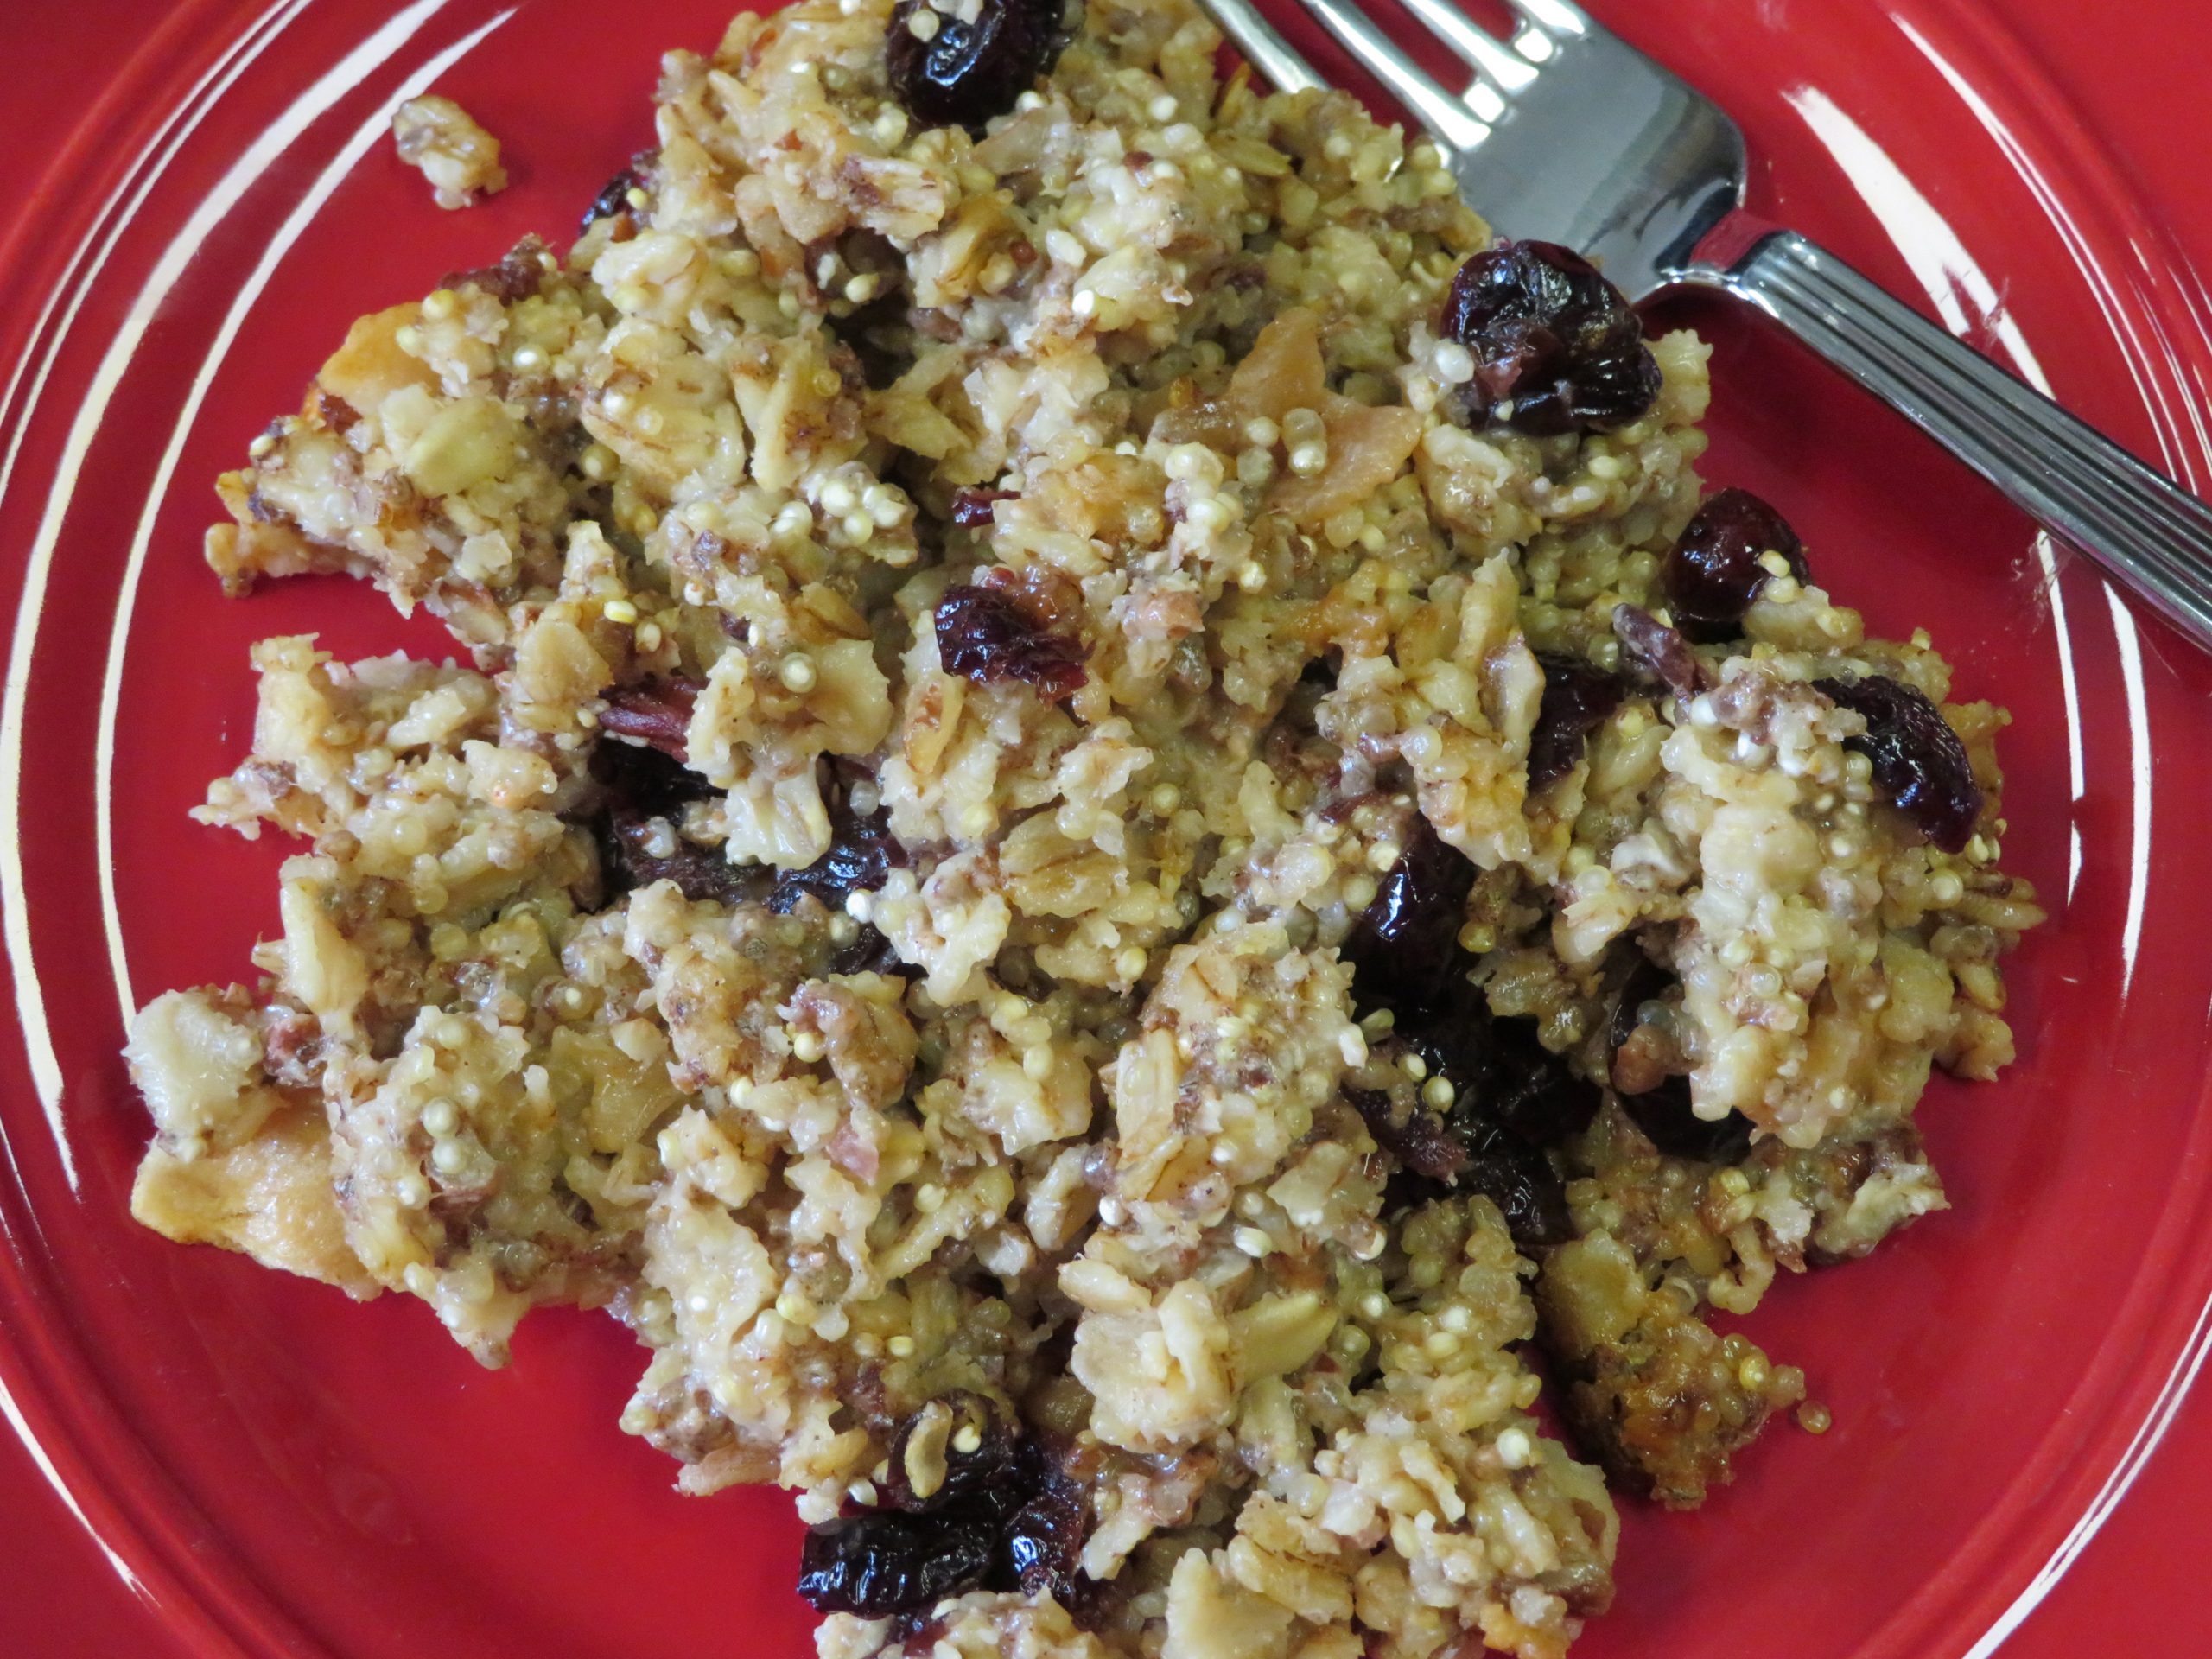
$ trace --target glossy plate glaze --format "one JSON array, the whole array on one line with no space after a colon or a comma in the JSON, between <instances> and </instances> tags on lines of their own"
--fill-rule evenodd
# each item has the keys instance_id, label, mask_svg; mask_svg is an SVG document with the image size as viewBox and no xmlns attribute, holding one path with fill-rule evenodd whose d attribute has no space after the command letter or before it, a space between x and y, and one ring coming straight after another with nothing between
<instances>
[{"instance_id":1,"label":"glossy plate glaze","mask_svg":"<svg viewBox=\"0 0 2212 1659\"><path fill-rule=\"evenodd\" d=\"M650 130L646 105L661 46L710 44L723 18L713 0L670 0L620 34L588 0L198 1L168 13L0 229L0 565L16 622L0 709L0 913L19 1027L0 1039L0 1405L123 1574L194 1651L213 1654L795 1656L811 1650L791 1581L797 1529L779 1493L677 1498L664 1460L613 1427L642 1354L604 1317L542 1313L525 1325L509 1371L480 1371L411 1301L369 1304L137 1230L124 1206L145 1124L116 1058L128 1004L168 985L240 976L253 938L274 930L275 846L197 829L183 814L247 741L251 640L310 629L343 654L445 644L351 583L298 582L226 603L196 556L213 477L297 390L353 316L490 257L524 229L561 231ZM2009 702L2008 861L2035 880L2056 913L2012 969L2021 1062L1994 1088L1935 1084L1922 1117L1956 1204L1862 1263L1779 1286L1749 1326L1778 1356L1803 1364L1837 1424L1824 1438L1777 1427L1732 1491L1688 1518L1626 1508L1618 1607L1576 1649L1585 1658L1772 1651L1807 1659L1985 1653L2035 1602L2133 1478L2200 1357L2212 1268L2202 1254L2212 1148L2206 1093L2212 893L2200 874L2212 813L2211 671L1888 414L1737 315L1683 311L1717 343L1712 480L1758 489L1797 520L1824 581L1885 632L1926 625L1958 667L1957 694ZM1602 9L1738 113L1758 156L1753 207L1815 235L2190 482L2212 478L2212 442L2196 421L2212 351L2126 193L1986 16L1963 1L1649 0ZM516 185L483 209L442 215L383 137L391 104L435 84L506 139Z\"/></svg>"}]
</instances>

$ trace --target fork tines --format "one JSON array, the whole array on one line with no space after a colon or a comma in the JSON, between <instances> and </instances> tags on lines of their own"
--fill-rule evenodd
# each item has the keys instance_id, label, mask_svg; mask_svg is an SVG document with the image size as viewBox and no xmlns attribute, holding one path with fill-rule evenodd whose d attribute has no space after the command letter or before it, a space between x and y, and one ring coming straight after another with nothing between
<instances>
[{"instance_id":1,"label":"fork tines","mask_svg":"<svg viewBox=\"0 0 2212 1659\"><path fill-rule=\"evenodd\" d=\"M1572 0L1508 0L1522 22L1510 39L1502 40L1479 27L1450 0L1402 0L1403 4L1476 73L1464 92L1448 92L1415 63L1351 0L1298 0L1353 56L1396 96L1433 137L1452 151L1464 153L1483 142L1516 96L1527 91L1566 43L1589 33L1593 25ZM1201 0L1201 3L1262 75L1283 92L1322 87L1328 84L1249 0Z\"/></svg>"}]
</instances>

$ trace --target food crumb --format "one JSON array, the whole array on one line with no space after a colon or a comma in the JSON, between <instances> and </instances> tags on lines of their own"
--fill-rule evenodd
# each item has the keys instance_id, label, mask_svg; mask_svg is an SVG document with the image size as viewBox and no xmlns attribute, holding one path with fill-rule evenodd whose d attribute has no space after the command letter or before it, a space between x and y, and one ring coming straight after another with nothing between
<instances>
[{"instance_id":1,"label":"food crumb","mask_svg":"<svg viewBox=\"0 0 2212 1659\"><path fill-rule=\"evenodd\" d=\"M501 143L454 99L431 95L410 99L397 107L392 120L393 138L401 161L419 169L431 184L439 207L449 210L460 209L505 188L509 176L501 163Z\"/></svg>"}]
</instances>

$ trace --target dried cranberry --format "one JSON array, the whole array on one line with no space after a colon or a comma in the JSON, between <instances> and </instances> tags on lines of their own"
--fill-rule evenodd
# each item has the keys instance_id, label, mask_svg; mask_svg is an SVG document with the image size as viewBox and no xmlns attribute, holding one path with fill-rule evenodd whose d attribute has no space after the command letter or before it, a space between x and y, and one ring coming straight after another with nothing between
<instances>
[{"instance_id":1,"label":"dried cranberry","mask_svg":"<svg viewBox=\"0 0 2212 1659\"><path fill-rule=\"evenodd\" d=\"M1642 323L1621 292L1578 254L1551 243L1511 242L1469 258L1455 276L1443 313L1440 332L1467 347L1474 357L1475 376L1465 393L1471 417L1481 423L1498 419L1523 432L1539 436L1626 424L1650 409L1661 388L1661 373L1643 340Z\"/></svg>"},{"instance_id":2,"label":"dried cranberry","mask_svg":"<svg viewBox=\"0 0 2212 1659\"><path fill-rule=\"evenodd\" d=\"M1533 1146L1548 1148L1585 1129L1597 1112L1602 1097L1597 1087L1574 1072L1564 1058L1542 1046L1534 1020L1501 1019L1491 1020L1487 1039L1491 1077L1479 1103L1490 1116ZM1416 1039L1432 1046L1430 1052L1442 1052L1433 1035L1416 1028Z\"/></svg>"},{"instance_id":3,"label":"dried cranberry","mask_svg":"<svg viewBox=\"0 0 2212 1659\"><path fill-rule=\"evenodd\" d=\"M1414 815L1399 857L1344 942L1340 956L1354 968L1356 989L1364 1003L1422 1007L1445 997L1464 954L1457 944L1476 870L1467 856L1444 842L1424 816Z\"/></svg>"},{"instance_id":4,"label":"dried cranberry","mask_svg":"<svg viewBox=\"0 0 2212 1659\"><path fill-rule=\"evenodd\" d=\"M841 913L850 893L874 891L882 887L891 869L906 865L906 854L889 832L887 811L880 809L872 815L858 816L841 797L831 803L831 840L830 847L813 864L780 874L766 899L771 909L782 915L791 912L804 894L811 894L833 913Z\"/></svg>"},{"instance_id":5,"label":"dried cranberry","mask_svg":"<svg viewBox=\"0 0 2212 1659\"><path fill-rule=\"evenodd\" d=\"M1866 721L1866 735L1846 740L1846 747L1870 758L1874 784L1942 850L1961 852L1970 839L1985 801L1962 741L1931 702L1916 690L1896 680L1872 674L1854 681L1821 679L1815 686L1839 706L1859 713Z\"/></svg>"},{"instance_id":6,"label":"dried cranberry","mask_svg":"<svg viewBox=\"0 0 2212 1659\"><path fill-rule=\"evenodd\" d=\"M950 1594L976 1587L1051 1595L1080 1617L1095 1587L1080 1572L1079 1559L1090 1518L1087 1497L1045 1447L999 1417L980 1396L957 1393L945 1398L957 1426L980 1430L974 1450L959 1451L957 1427L945 1449L945 1478L926 1497L914 1495L905 1474L906 1452L922 1416L907 1419L893 1439L884 1479L877 1484L880 1506L811 1528L803 1549L798 1591L818 1610L884 1618L914 1612Z\"/></svg>"},{"instance_id":7,"label":"dried cranberry","mask_svg":"<svg viewBox=\"0 0 2212 1659\"><path fill-rule=\"evenodd\" d=\"M1004 1544L1014 1574L1023 1593L1033 1598L1049 1595L1080 1620L1096 1592L1096 1583L1080 1571L1080 1557L1090 1529L1090 1510L1085 1494L1077 1483L1054 1470L1045 1478L1045 1490L1021 1507L1005 1528Z\"/></svg>"},{"instance_id":8,"label":"dried cranberry","mask_svg":"<svg viewBox=\"0 0 2212 1659\"><path fill-rule=\"evenodd\" d=\"M1610 1030L1610 1052L1613 1056L1612 1079L1624 1111L1662 1154L1715 1163L1735 1162L1750 1147L1752 1126L1742 1114L1732 1110L1719 1120L1703 1118L1695 1114L1688 1078L1679 1073L1668 1074L1649 1087L1631 1090L1622 1084L1630 1079L1617 1058L1642 1023L1639 1012L1644 1005L1660 1000L1674 981L1659 965L1641 956L1619 994Z\"/></svg>"},{"instance_id":9,"label":"dried cranberry","mask_svg":"<svg viewBox=\"0 0 2212 1659\"><path fill-rule=\"evenodd\" d=\"M892 14L886 41L887 69L893 92L909 113L927 126L960 125L976 134L993 118L1012 111L1018 98L1051 69L1065 43L1062 0L982 0L974 22L967 22L931 6L928 0L899 0ZM927 35L915 32L918 21Z\"/></svg>"},{"instance_id":10,"label":"dried cranberry","mask_svg":"<svg viewBox=\"0 0 2212 1659\"><path fill-rule=\"evenodd\" d=\"M1563 1179L1543 1153L1499 1126L1478 1122L1469 1128L1469 1162L1458 1179L1457 1185L1488 1198L1498 1207L1516 1246L1530 1251L1564 1243L1573 1234Z\"/></svg>"},{"instance_id":11,"label":"dried cranberry","mask_svg":"<svg viewBox=\"0 0 2212 1659\"><path fill-rule=\"evenodd\" d=\"M679 832L685 806L715 794L705 780L660 750L619 742L603 742L594 748L590 771L600 789L599 811L588 821L599 852L602 891L607 900L662 880L674 880L688 899L735 904L755 893L757 883L714 850L684 839ZM674 831L673 848L666 842Z\"/></svg>"},{"instance_id":12,"label":"dried cranberry","mask_svg":"<svg viewBox=\"0 0 2212 1659\"><path fill-rule=\"evenodd\" d=\"M1686 702L1711 687L1713 677L1681 632L1661 622L1642 608L1622 602L1614 608L1613 629L1621 643L1624 661Z\"/></svg>"},{"instance_id":13,"label":"dried cranberry","mask_svg":"<svg viewBox=\"0 0 2212 1659\"><path fill-rule=\"evenodd\" d=\"M1440 1115L1416 1103L1402 1124L1393 1121L1390 1096L1380 1091L1349 1090L1346 1096L1366 1121L1376 1141L1402 1166L1385 1189L1385 1207L1395 1211L1459 1192L1481 1193L1497 1205L1516 1244L1531 1250L1562 1242L1571 1234L1563 1181L1544 1153L1476 1109L1459 1103Z\"/></svg>"},{"instance_id":14,"label":"dried cranberry","mask_svg":"<svg viewBox=\"0 0 2212 1659\"><path fill-rule=\"evenodd\" d=\"M702 686L700 681L685 676L673 676L633 686L615 688L606 694L605 705L598 718L601 731L643 743L681 762L688 760L687 732L696 699Z\"/></svg>"},{"instance_id":15,"label":"dried cranberry","mask_svg":"<svg viewBox=\"0 0 2212 1659\"><path fill-rule=\"evenodd\" d=\"M628 199L631 191L646 188L650 170L658 153L650 149L638 153L630 165L608 181L582 215L578 226L579 236L588 231L601 219L632 213L632 205Z\"/></svg>"},{"instance_id":16,"label":"dried cranberry","mask_svg":"<svg viewBox=\"0 0 2212 1659\"><path fill-rule=\"evenodd\" d=\"M934 616L941 663L947 671L982 684L1015 679L1029 685L1048 702L1064 701L1081 688L1086 679L1085 659L1080 643L1048 630L1021 597L1005 588L964 584L946 589Z\"/></svg>"},{"instance_id":17,"label":"dried cranberry","mask_svg":"<svg viewBox=\"0 0 2212 1659\"><path fill-rule=\"evenodd\" d=\"M1735 487L1717 492L1704 502L1667 556L1662 581L1678 629L1695 643L1715 643L1738 636L1743 616L1772 575L1759 561L1764 552L1778 553L1799 582L1810 580L1800 539L1780 513L1758 496Z\"/></svg>"},{"instance_id":18,"label":"dried cranberry","mask_svg":"<svg viewBox=\"0 0 2212 1659\"><path fill-rule=\"evenodd\" d=\"M832 1520L810 1528L803 1544L798 1591L817 1611L852 1613L870 1619L889 1618L978 1586L989 1573L997 1548L996 1529L988 1521L877 1511Z\"/></svg>"},{"instance_id":19,"label":"dried cranberry","mask_svg":"<svg viewBox=\"0 0 2212 1659\"><path fill-rule=\"evenodd\" d=\"M956 528L968 529L988 528L994 523L995 504L1000 501L1018 499L1019 492L996 489L963 488L955 493L950 501L950 523Z\"/></svg>"},{"instance_id":20,"label":"dried cranberry","mask_svg":"<svg viewBox=\"0 0 2212 1659\"><path fill-rule=\"evenodd\" d=\"M526 236L496 264L448 274L441 286L448 289L474 285L502 303L511 305L537 294L547 272L541 256L545 253L544 244L534 236Z\"/></svg>"},{"instance_id":21,"label":"dried cranberry","mask_svg":"<svg viewBox=\"0 0 2212 1659\"><path fill-rule=\"evenodd\" d=\"M1449 1000L1430 1010L1401 1013L1391 1038L1377 1048L1383 1058L1407 1049L1421 1057L1428 1074L1452 1085L1452 1104L1440 1114L1416 1104L1402 1124L1391 1120L1389 1096L1376 1091L1346 1090L1377 1141L1403 1166L1385 1196L1394 1209L1452 1190L1482 1192L1503 1211L1517 1243L1530 1249L1559 1242L1567 1236L1564 1186L1544 1151L1586 1127L1599 1105L1599 1091L1541 1046L1531 1020L1493 1019L1481 991L1463 981Z\"/></svg>"},{"instance_id":22,"label":"dried cranberry","mask_svg":"<svg viewBox=\"0 0 2212 1659\"><path fill-rule=\"evenodd\" d=\"M1017 1458L1020 1442L985 1399L971 1393L959 1390L941 1397L953 1423L943 1451L946 1471L939 1485L925 1498L914 1495L906 1470L911 1440L925 1419L921 1412L906 1420L893 1436L887 1458L886 1478L877 1483L880 1503L886 1507L915 1512L933 1512L1005 1484ZM967 1452L959 1450L958 1439L963 1429L976 1430L976 1446Z\"/></svg>"},{"instance_id":23,"label":"dried cranberry","mask_svg":"<svg viewBox=\"0 0 2212 1659\"><path fill-rule=\"evenodd\" d=\"M1528 754L1528 789L1533 795L1571 772L1585 753L1588 736L1617 709L1626 690L1619 677L1582 658L1549 652L1538 652L1537 659L1544 672L1544 686Z\"/></svg>"}]
</instances>

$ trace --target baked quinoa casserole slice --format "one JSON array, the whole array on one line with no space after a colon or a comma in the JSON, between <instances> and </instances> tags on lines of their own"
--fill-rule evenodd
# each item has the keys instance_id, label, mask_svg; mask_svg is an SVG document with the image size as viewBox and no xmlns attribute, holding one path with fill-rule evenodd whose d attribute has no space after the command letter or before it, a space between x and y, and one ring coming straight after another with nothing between
<instances>
[{"instance_id":1,"label":"baked quinoa casserole slice","mask_svg":"<svg viewBox=\"0 0 2212 1659\"><path fill-rule=\"evenodd\" d=\"M605 1306L650 1354L621 1425L676 1458L686 1491L772 1481L797 1492L822 1654L1422 1659L1465 1644L1551 1659L1611 1600L1616 1488L1694 1505L1805 1380L1707 1316L1751 1313L1781 1269L1854 1257L1945 1200L1911 1120L1931 1066L1987 1079L2012 1056L1997 959L2041 913L1999 859L1999 709L1960 702L1928 639L1870 640L1771 506L1700 482L1707 348L1643 327L1598 273L1565 249L1495 241L1438 161L1338 93L1264 96L1187 0L1098 0L1066 15L1010 0L807 0L664 60L654 145L608 185L565 257L537 242L353 326L304 397L225 478L207 559L233 593L293 572L345 570L445 622L468 664L334 660L307 636L262 643L253 747L196 816L296 842L252 984L167 993L139 1014L127 1054L156 1127L134 1198L141 1220L365 1295L411 1294L489 1365L533 1305Z\"/></svg>"}]
</instances>

